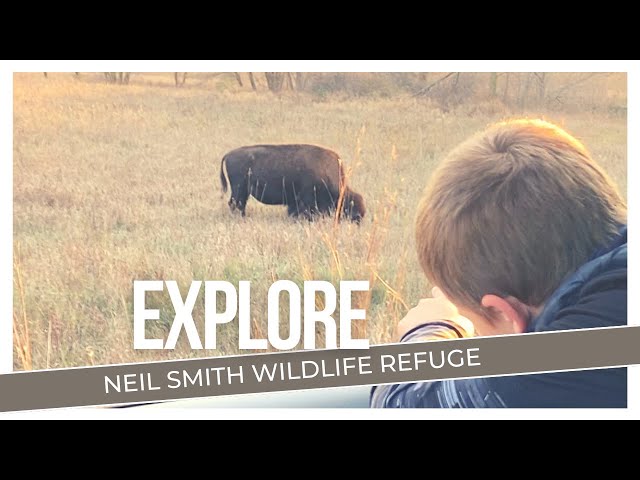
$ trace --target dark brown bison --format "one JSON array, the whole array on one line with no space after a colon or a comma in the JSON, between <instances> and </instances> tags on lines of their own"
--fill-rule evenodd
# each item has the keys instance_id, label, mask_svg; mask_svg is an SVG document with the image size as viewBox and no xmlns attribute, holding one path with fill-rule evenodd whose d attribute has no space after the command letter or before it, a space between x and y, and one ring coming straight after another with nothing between
<instances>
[{"instance_id":1,"label":"dark brown bison","mask_svg":"<svg viewBox=\"0 0 640 480\"><path fill-rule=\"evenodd\" d=\"M227 178L231 188L231 196L228 203L232 211L238 208L244 217L247 200L250 195L266 205L287 205L289 216L301 216L309 220L318 215L329 215L336 211L341 192L343 192L341 204L343 213L353 221L358 222L365 216L365 207L363 197L347 187L343 166L338 154L328 149L312 145L295 144L291 145L260 145L240 147L227 153L221 161L220 176L223 191L227 192Z\"/></svg>"}]
</instances>

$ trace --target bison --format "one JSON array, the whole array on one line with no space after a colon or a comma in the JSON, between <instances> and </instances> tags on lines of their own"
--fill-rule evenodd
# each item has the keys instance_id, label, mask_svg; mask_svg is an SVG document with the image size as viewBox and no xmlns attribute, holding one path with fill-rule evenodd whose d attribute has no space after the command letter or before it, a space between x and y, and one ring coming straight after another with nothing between
<instances>
[{"instance_id":1,"label":"bison","mask_svg":"<svg viewBox=\"0 0 640 480\"><path fill-rule=\"evenodd\" d=\"M342 162L337 153L319 146L302 144L291 145L258 145L241 147L227 153L222 159L220 169L220 178L223 191L227 192L227 178L231 188L231 196L228 203L231 210L239 209L245 215L246 204L250 195L264 204L287 206L289 216L296 217L300 216L309 220L318 215L329 215L335 212L339 202L344 214L353 221L359 223L366 213L363 197L347 186Z\"/></svg>"}]
</instances>

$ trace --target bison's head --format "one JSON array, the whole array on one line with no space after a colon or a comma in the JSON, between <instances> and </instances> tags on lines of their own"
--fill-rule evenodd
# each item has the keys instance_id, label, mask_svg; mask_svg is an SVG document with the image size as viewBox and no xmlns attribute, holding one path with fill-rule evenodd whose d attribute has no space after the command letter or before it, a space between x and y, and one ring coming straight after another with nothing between
<instances>
[{"instance_id":1,"label":"bison's head","mask_svg":"<svg viewBox=\"0 0 640 480\"><path fill-rule=\"evenodd\" d=\"M363 197L359 194L349 189L345 193L343 205L344 214L354 222L359 223L365 215L366 211Z\"/></svg>"}]
</instances>

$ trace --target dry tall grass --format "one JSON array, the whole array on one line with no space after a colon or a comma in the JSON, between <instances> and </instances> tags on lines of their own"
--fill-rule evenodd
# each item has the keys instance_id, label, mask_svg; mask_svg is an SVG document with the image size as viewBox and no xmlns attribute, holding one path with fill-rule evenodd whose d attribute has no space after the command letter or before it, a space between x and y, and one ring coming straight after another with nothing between
<instances>
[{"instance_id":1,"label":"dry tall grass","mask_svg":"<svg viewBox=\"0 0 640 480\"><path fill-rule=\"evenodd\" d=\"M368 335L372 343L387 342L398 319L428 291L414 254L413 223L416 202L432 169L446 151L473 132L510 114L496 105L470 105L445 113L419 99L368 99L317 103L304 96L274 97L268 93L238 92L203 75L179 89L172 88L153 77L133 76L131 86L106 85L99 75L43 74L16 74L14 88L14 200L15 292L14 297L15 365L16 369L74 366L236 353L237 328L233 323L222 327L218 335L219 351L192 352L183 340L175 351L134 351L132 335L132 282L137 279L177 280L184 288L193 280L250 280L253 329L256 336L266 333L266 290L276 279L290 279L299 283L309 279L341 280L369 279L372 291L356 300L367 309L366 333L359 324L356 335ZM263 206L251 199L245 220L231 213L221 195L218 174L220 158L228 150L250 143L317 143L340 152L349 171L352 186L366 197L368 215L361 226L329 219L311 224L288 219L285 208ZM582 139L626 193L626 118L589 113L560 116L557 112L546 118L563 125ZM158 328L166 333L174 315L167 295L149 295L149 306L162 308ZM200 297L194 313L197 322L202 322L204 303Z\"/></svg>"}]
</instances>

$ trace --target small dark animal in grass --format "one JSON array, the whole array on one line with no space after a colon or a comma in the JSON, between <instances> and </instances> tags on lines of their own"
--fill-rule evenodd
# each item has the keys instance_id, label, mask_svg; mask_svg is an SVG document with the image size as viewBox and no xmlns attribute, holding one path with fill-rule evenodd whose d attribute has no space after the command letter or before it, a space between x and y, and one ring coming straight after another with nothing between
<instances>
[{"instance_id":1,"label":"small dark animal in grass","mask_svg":"<svg viewBox=\"0 0 640 480\"><path fill-rule=\"evenodd\" d=\"M341 205L343 214L352 221L359 223L366 213L363 197L347 186L342 163L337 153L319 146L300 144L292 145L259 145L242 147L231 151L224 156L221 162L220 177L223 191L227 192L227 178L231 188L231 197L228 203L232 211L237 208L245 215L246 204L250 195L266 205L287 205L289 216L296 217L300 216L309 220L318 215L330 215L336 212L342 188L343 194Z\"/></svg>"}]
</instances>

